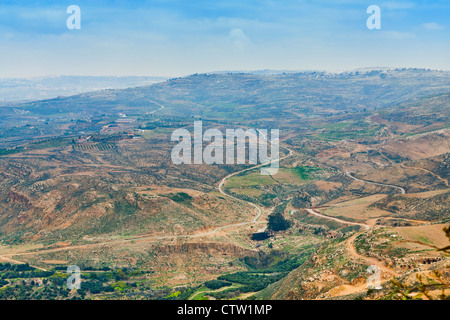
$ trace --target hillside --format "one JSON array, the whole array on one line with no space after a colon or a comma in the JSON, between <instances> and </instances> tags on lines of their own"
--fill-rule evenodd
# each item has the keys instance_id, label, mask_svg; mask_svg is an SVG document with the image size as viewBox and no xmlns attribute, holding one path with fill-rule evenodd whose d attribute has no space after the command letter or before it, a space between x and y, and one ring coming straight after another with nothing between
<instances>
[{"instance_id":1,"label":"hillside","mask_svg":"<svg viewBox=\"0 0 450 320\"><path fill-rule=\"evenodd\" d=\"M271 75L233 74L194 75L144 87L88 93L69 97L1 107L0 194L0 260L6 263L29 263L33 268L56 271L70 264L79 264L85 269L112 273L101 289L85 289L87 297L183 298L252 298L295 299L376 298L366 293L366 270L372 264L381 267L385 294L389 295L389 282L394 276L406 281L411 272L445 271L448 254L436 250L445 245L444 229L449 220L449 74L444 72L420 70L374 70L341 74L299 73ZM246 165L173 165L170 154L175 144L170 138L175 129L193 130L193 122L202 119L204 129L250 128L279 128L281 132L280 169L275 175L262 176L257 168ZM15 276L15 267L5 266L5 275Z\"/></svg>"}]
</instances>

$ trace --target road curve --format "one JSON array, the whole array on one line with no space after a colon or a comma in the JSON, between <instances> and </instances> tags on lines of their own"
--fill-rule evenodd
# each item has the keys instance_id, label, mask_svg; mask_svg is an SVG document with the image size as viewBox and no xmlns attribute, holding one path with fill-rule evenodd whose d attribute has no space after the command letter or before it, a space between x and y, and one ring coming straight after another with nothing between
<instances>
[{"instance_id":1,"label":"road curve","mask_svg":"<svg viewBox=\"0 0 450 320\"><path fill-rule=\"evenodd\" d=\"M368 265L374 265L378 266L381 270L393 277L399 276L399 274L392 269L386 266L380 261L372 257L367 257L362 255L358 253L354 245L354 241L358 235L365 231L360 231L351 236L346 242L346 248L349 254L353 257L357 259L361 259L365 261ZM336 221L342 223L353 225L358 225L363 227L367 231L371 228L369 225L361 223L356 223L325 215L316 212L312 209L306 209L307 212L316 216ZM349 294L363 291L367 289L366 284L358 286L346 285L340 286L344 291L340 292L337 296L344 296ZM382 284L390 280L385 280L379 284Z\"/></svg>"},{"instance_id":2,"label":"road curve","mask_svg":"<svg viewBox=\"0 0 450 320\"><path fill-rule=\"evenodd\" d=\"M97 246L131 242L132 241L161 240L169 239L192 238L197 238L213 234L221 230L252 224L259 223L258 220L263 212L261 208L255 204L235 197L226 193L222 188L226 180L231 177L240 173L255 169L270 164L270 162L261 164L242 170L235 172L224 177L220 182L218 188L219 192L225 196L238 201L246 203L256 208L258 213L252 221L237 223L216 228L210 231L196 234L181 235L163 236L145 235L124 239L81 245L68 246L64 247L28 252L23 252L7 254L0 257L6 260L14 256L36 255L46 253L64 251L75 249L80 249L93 247ZM289 154L279 159L278 162L292 155L293 151L288 148L284 149L289 150ZM19 263L21 261L14 260Z\"/></svg>"},{"instance_id":3,"label":"road curve","mask_svg":"<svg viewBox=\"0 0 450 320\"><path fill-rule=\"evenodd\" d=\"M335 221L346 224L353 225L361 226L366 229L364 230L369 230L370 228L370 226L366 224L353 222L348 221L333 217L332 217L318 213L311 209L306 209L307 212L316 216L327 219Z\"/></svg>"},{"instance_id":4,"label":"road curve","mask_svg":"<svg viewBox=\"0 0 450 320\"><path fill-rule=\"evenodd\" d=\"M383 271L388 274L392 277L396 277L400 275L392 269L386 266L380 261L372 257L364 256L358 253L354 244L354 241L358 235L363 233L365 231L360 231L351 236L349 239L347 239L345 244L347 252L354 258L363 260L369 265L375 265L379 267ZM367 290L367 284L356 285L356 286L347 284L336 287L338 290L337 294L332 296L336 297L348 295L352 293L362 292ZM342 223L353 225L358 225L363 227L367 232L371 227L366 224L347 221L341 219L323 215L314 211L313 209L306 209L307 212L316 216L336 221ZM383 284L391 280L389 279L383 281L379 284Z\"/></svg>"},{"instance_id":5,"label":"road curve","mask_svg":"<svg viewBox=\"0 0 450 320\"><path fill-rule=\"evenodd\" d=\"M156 112L161 110L165 108L165 106L155 101L151 100L149 101L152 102L160 107L159 109L156 109L152 111L147 113L148 114L154 114Z\"/></svg>"},{"instance_id":6,"label":"road curve","mask_svg":"<svg viewBox=\"0 0 450 320\"><path fill-rule=\"evenodd\" d=\"M224 177L220 182L218 186L218 188L219 192L225 196L238 201L247 203L254 207L258 210L258 214L257 215L252 221L247 223L253 223L257 222L257 221L262 214L263 212L261 208L255 204L251 202L243 200L226 193L223 189L224 184L226 180L234 176L247 171L256 169L270 164L271 162L270 160L269 162L261 164L239 171L230 174ZM289 151L289 154L283 157L276 161L280 161L292 155L293 151L290 148L282 147Z\"/></svg>"},{"instance_id":7,"label":"road curve","mask_svg":"<svg viewBox=\"0 0 450 320\"><path fill-rule=\"evenodd\" d=\"M351 175L351 172L347 172L344 174L349 177L357 181L358 181L371 184L380 186L389 187L397 189L401 191L401 194L405 194L406 192L404 188L398 186L386 184L374 182L357 178Z\"/></svg>"}]
</instances>

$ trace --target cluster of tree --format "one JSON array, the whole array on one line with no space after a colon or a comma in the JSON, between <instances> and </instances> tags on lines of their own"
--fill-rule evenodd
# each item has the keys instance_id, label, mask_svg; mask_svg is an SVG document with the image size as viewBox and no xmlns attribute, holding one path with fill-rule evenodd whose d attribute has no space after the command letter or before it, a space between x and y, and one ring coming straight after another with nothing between
<instances>
[{"instance_id":1,"label":"cluster of tree","mask_svg":"<svg viewBox=\"0 0 450 320\"><path fill-rule=\"evenodd\" d=\"M211 281L206 281L204 284L204 286L210 289L215 290L222 288L222 287L231 286L231 283L226 281L220 280L209 280Z\"/></svg>"},{"instance_id":2,"label":"cluster of tree","mask_svg":"<svg viewBox=\"0 0 450 320\"><path fill-rule=\"evenodd\" d=\"M281 273L270 275L263 275L255 274L248 272L237 272L237 273L226 275L221 276L217 279L220 280L241 284L244 285L238 288L232 288L218 292L211 293L207 294L217 299L228 299L237 295L240 293L256 292L262 290L271 284L280 280L285 277L288 273Z\"/></svg>"},{"instance_id":3,"label":"cluster of tree","mask_svg":"<svg viewBox=\"0 0 450 320\"><path fill-rule=\"evenodd\" d=\"M1 273L0 278L3 279L27 278L43 278L52 276L56 271L45 271L39 270L33 267L28 264L13 264L7 263L1 264L0 262L0 271Z\"/></svg>"},{"instance_id":4,"label":"cluster of tree","mask_svg":"<svg viewBox=\"0 0 450 320\"><path fill-rule=\"evenodd\" d=\"M35 268L30 266L28 263L22 264L16 264L4 263L0 263L0 271L15 271L19 272L24 271L30 271L35 270Z\"/></svg>"},{"instance_id":5,"label":"cluster of tree","mask_svg":"<svg viewBox=\"0 0 450 320\"><path fill-rule=\"evenodd\" d=\"M11 271L2 273L1 278L5 279L24 278L36 278L49 277L51 276L56 272L52 271L32 270L34 271L25 271L21 272L15 271Z\"/></svg>"},{"instance_id":6,"label":"cluster of tree","mask_svg":"<svg viewBox=\"0 0 450 320\"><path fill-rule=\"evenodd\" d=\"M312 198L310 195L302 192L294 195L292 202L292 205L296 208L310 208L312 204L311 200Z\"/></svg>"},{"instance_id":7,"label":"cluster of tree","mask_svg":"<svg viewBox=\"0 0 450 320\"><path fill-rule=\"evenodd\" d=\"M251 240L256 241L262 241L267 239L271 237L271 235L267 232L257 232L252 234Z\"/></svg>"},{"instance_id":8,"label":"cluster of tree","mask_svg":"<svg viewBox=\"0 0 450 320\"><path fill-rule=\"evenodd\" d=\"M249 272L238 272L232 274L224 275L219 277L218 280L221 280L234 283L243 284L244 286L239 288L239 291L244 292L254 292L259 291L265 288L272 283L276 282L285 277L287 273L281 273L274 275L264 275L256 274Z\"/></svg>"},{"instance_id":9,"label":"cluster of tree","mask_svg":"<svg viewBox=\"0 0 450 320\"><path fill-rule=\"evenodd\" d=\"M281 204L274 208L273 212L269 215L268 228L271 231L282 231L287 229L292 225L289 221L284 218L283 214L287 204Z\"/></svg>"},{"instance_id":10,"label":"cluster of tree","mask_svg":"<svg viewBox=\"0 0 450 320\"><path fill-rule=\"evenodd\" d=\"M69 295L69 290L62 285L65 283L65 279L59 278L52 278L51 280L47 279L43 279L43 286L39 286L32 280L29 285L24 281L22 281L12 285L10 285L0 290L0 300L45 300L66 299Z\"/></svg>"},{"instance_id":11,"label":"cluster of tree","mask_svg":"<svg viewBox=\"0 0 450 320\"><path fill-rule=\"evenodd\" d=\"M182 192L181 193L177 193L165 195L173 201L178 203L189 204L191 203L192 199L192 197L186 193Z\"/></svg>"},{"instance_id":12,"label":"cluster of tree","mask_svg":"<svg viewBox=\"0 0 450 320\"><path fill-rule=\"evenodd\" d=\"M297 268L309 259L310 255L314 252L314 248L310 248L297 255L293 255L282 251L277 250L273 250L268 253L269 254L263 253L256 257L254 256L249 256L242 258L242 261L250 268L249 272L258 273L267 273L288 272L296 268Z\"/></svg>"},{"instance_id":13,"label":"cluster of tree","mask_svg":"<svg viewBox=\"0 0 450 320\"><path fill-rule=\"evenodd\" d=\"M78 291L78 293L82 296L83 296L89 292L91 294L98 294L104 292L114 292L114 288L110 285L108 285L104 286L102 282L97 280L88 280L86 281L82 281L81 286L81 287Z\"/></svg>"},{"instance_id":14,"label":"cluster of tree","mask_svg":"<svg viewBox=\"0 0 450 320\"><path fill-rule=\"evenodd\" d=\"M66 281L68 276L64 273L68 267L62 266L58 266L49 271L45 271L39 270L26 264L19 265L6 263L0 265L0 300L5 299L28 300L37 300L46 299L50 300L61 299L85 299L92 295L103 294L112 292L116 292L120 295L122 291L130 293L128 289L137 288L137 283L128 281L133 278L149 272L127 268L112 270L108 267L97 268L84 266L80 269L93 271L98 270L102 272L91 272L82 274L81 288L72 295L67 287ZM182 296L187 299L191 293L182 291ZM39 282L29 278L40 278ZM116 286L122 289L116 291ZM159 296L162 300L165 296ZM9 281L4 279L15 279Z\"/></svg>"}]
</instances>

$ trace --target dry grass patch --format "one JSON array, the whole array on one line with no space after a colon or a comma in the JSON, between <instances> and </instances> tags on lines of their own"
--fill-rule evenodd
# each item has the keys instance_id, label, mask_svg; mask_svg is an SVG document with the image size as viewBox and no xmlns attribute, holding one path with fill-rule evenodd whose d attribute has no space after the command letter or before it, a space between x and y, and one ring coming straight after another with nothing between
<instances>
[{"instance_id":1,"label":"dry grass patch","mask_svg":"<svg viewBox=\"0 0 450 320\"><path fill-rule=\"evenodd\" d=\"M358 199L347 201L342 202L334 204L331 208L324 209L320 210L325 214L330 216L339 217L344 217L356 220L360 220L364 221L368 219L380 217L387 216L391 215L391 213L377 208L369 207L371 204L384 198L386 195L381 194L378 194Z\"/></svg>"},{"instance_id":2,"label":"dry grass patch","mask_svg":"<svg viewBox=\"0 0 450 320\"><path fill-rule=\"evenodd\" d=\"M407 240L411 241L415 241L434 246L439 247L444 247L450 244L442 229L447 226L449 224L432 224L434 225L429 225L406 227L399 227L393 228L397 233Z\"/></svg>"},{"instance_id":3,"label":"dry grass patch","mask_svg":"<svg viewBox=\"0 0 450 320\"><path fill-rule=\"evenodd\" d=\"M257 197L263 194L263 193L261 190L252 188L244 188L242 189L238 188L234 188L229 190L233 193L249 196L252 197Z\"/></svg>"}]
</instances>

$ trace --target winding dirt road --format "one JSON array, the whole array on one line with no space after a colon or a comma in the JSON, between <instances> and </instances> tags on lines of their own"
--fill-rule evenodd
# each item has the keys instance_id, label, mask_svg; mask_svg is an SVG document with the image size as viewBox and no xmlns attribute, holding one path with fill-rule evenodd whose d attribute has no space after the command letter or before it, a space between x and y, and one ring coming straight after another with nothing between
<instances>
[{"instance_id":1,"label":"winding dirt road","mask_svg":"<svg viewBox=\"0 0 450 320\"><path fill-rule=\"evenodd\" d=\"M257 222L263 212L261 208L255 204L235 197L227 193L223 190L224 182L231 177L241 173L259 168L270 164L270 162L265 163L241 170L228 175L222 178L218 186L219 192L225 196L240 202L248 204L257 209L257 214L251 221L232 224L216 228L210 231L196 234L180 235L165 236L143 235L126 239L114 240L89 244L68 246L64 247L27 252L21 252L0 256L0 259L8 260L14 263L23 263L23 262L11 259L11 257L35 255L78 249L82 249L106 245L110 245L130 242L135 241L150 241L185 238L196 238L211 235L225 229L243 226L252 224L265 223L263 222ZM292 155L293 151L288 148L284 149L289 150L289 154L279 159L278 162ZM44 270L43 268L35 267Z\"/></svg>"},{"instance_id":2,"label":"winding dirt road","mask_svg":"<svg viewBox=\"0 0 450 320\"><path fill-rule=\"evenodd\" d=\"M154 114L156 112L161 110L165 108L165 106L155 101L151 100L149 101L152 102L160 107L159 109L156 109L152 111L147 113L148 114Z\"/></svg>"},{"instance_id":3,"label":"winding dirt road","mask_svg":"<svg viewBox=\"0 0 450 320\"><path fill-rule=\"evenodd\" d=\"M247 222L246 224L251 223L256 223L259 218L262 214L263 212L261 208L255 204L235 197L226 193L223 189L224 184L226 180L234 176L247 171L256 169L270 164L271 162L270 161L259 165L229 174L220 181L218 188L219 192L225 196L238 201L247 203L248 204L254 207L258 210L258 214L251 222ZM293 154L292 150L286 147L282 147L289 151L289 154L283 157L278 160L280 162Z\"/></svg>"},{"instance_id":4,"label":"winding dirt road","mask_svg":"<svg viewBox=\"0 0 450 320\"><path fill-rule=\"evenodd\" d=\"M401 167L408 169L416 170L421 171L428 173L432 175L441 181L448 187L449 185L448 181L440 176L429 170L424 168L418 167L410 167L403 164L400 164Z\"/></svg>"},{"instance_id":5,"label":"winding dirt road","mask_svg":"<svg viewBox=\"0 0 450 320\"><path fill-rule=\"evenodd\" d=\"M345 245L346 251L348 252L349 256L357 260L362 260L369 266L376 265L380 270L389 275L390 278L381 281L380 280L380 284L383 284L389 281L391 277L396 277L400 275L394 270L385 265L384 263L375 258L362 255L358 253L354 244L356 237L372 228L369 225L361 223L352 222L333 217L332 217L315 212L313 209L306 209L307 212L316 216L327 219L351 225L358 225L364 228L366 230L361 232L356 233L346 240ZM344 296L351 294L362 292L367 290L367 283L355 285L345 284L337 287L333 289L329 292L329 296L333 297Z\"/></svg>"},{"instance_id":6,"label":"winding dirt road","mask_svg":"<svg viewBox=\"0 0 450 320\"><path fill-rule=\"evenodd\" d=\"M395 188L401 191L401 194L405 194L406 192L404 188L398 186L386 184L375 182L367 180L360 179L355 177L351 175L351 172L346 172L345 174L349 177L357 181L371 184L381 186Z\"/></svg>"},{"instance_id":7,"label":"winding dirt road","mask_svg":"<svg viewBox=\"0 0 450 320\"><path fill-rule=\"evenodd\" d=\"M366 224L353 222L348 221L333 217L332 217L318 213L311 209L306 209L307 212L311 214L315 215L319 217L335 221L346 224L352 225L356 225L361 226L367 230L371 229L370 228L370 226Z\"/></svg>"},{"instance_id":8,"label":"winding dirt road","mask_svg":"<svg viewBox=\"0 0 450 320\"><path fill-rule=\"evenodd\" d=\"M24 264L24 262L12 259L5 256L0 256L0 261L4 261L5 262L15 264ZM40 270L42 271L46 271L48 270L37 266L31 265L30 266Z\"/></svg>"}]
</instances>

